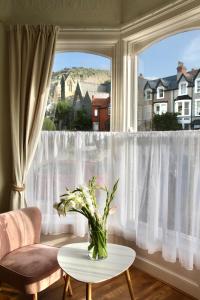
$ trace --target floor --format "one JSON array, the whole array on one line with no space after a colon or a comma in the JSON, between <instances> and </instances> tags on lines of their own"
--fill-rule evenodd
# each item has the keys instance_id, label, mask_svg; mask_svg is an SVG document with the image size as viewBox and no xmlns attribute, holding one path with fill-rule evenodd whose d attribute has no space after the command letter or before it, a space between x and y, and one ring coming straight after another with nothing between
<instances>
[{"instance_id":1,"label":"floor","mask_svg":"<svg viewBox=\"0 0 200 300\"><path fill-rule=\"evenodd\" d=\"M190 300L195 299L187 296L141 271L135 268L131 268L131 274L136 300ZM127 285L126 280L124 275L121 275L116 278L105 283L93 286L93 300L129 300L130 298ZM62 300L63 281L59 281L53 285L47 290L40 293L38 300ZM68 299L75 300L85 300L85 285L79 282L72 280L73 297L66 296L66 300ZM3 292L1 290L0 296L0 300L27 300L32 299L13 291L11 292L7 291Z\"/></svg>"}]
</instances>

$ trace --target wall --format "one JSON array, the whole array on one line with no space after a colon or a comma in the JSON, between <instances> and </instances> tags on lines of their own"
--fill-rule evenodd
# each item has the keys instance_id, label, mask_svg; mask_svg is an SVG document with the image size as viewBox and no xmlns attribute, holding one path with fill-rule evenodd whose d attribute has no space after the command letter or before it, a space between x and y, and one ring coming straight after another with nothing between
<instances>
[{"instance_id":1,"label":"wall","mask_svg":"<svg viewBox=\"0 0 200 300\"><path fill-rule=\"evenodd\" d=\"M64 26L78 26L76 27L85 26L115 26L120 24L121 20L121 0L74 0L0 0L0 18L1 20L13 23L51 23Z\"/></svg>"},{"instance_id":2,"label":"wall","mask_svg":"<svg viewBox=\"0 0 200 300\"><path fill-rule=\"evenodd\" d=\"M123 14L122 15L122 23L126 23L138 19L148 13L152 12L156 9L162 8L164 6L173 2L175 2L175 0L153 0L149 1L143 0L124 0L126 1L122 1Z\"/></svg>"},{"instance_id":3,"label":"wall","mask_svg":"<svg viewBox=\"0 0 200 300\"><path fill-rule=\"evenodd\" d=\"M0 212L7 210L9 207L9 187L11 180L11 156L10 135L10 120L9 115L8 82L8 64L7 47L5 30L4 26L0 22Z\"/></svg>"}]
</instances>

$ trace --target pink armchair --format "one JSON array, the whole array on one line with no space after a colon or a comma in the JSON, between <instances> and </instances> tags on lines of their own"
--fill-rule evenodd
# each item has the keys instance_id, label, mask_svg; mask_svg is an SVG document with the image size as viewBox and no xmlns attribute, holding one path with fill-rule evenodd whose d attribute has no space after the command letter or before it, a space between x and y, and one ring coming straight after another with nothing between
<instances>
[{"instance_id":1,"label":"pink armchair","mask_svg":"<svg viewBox=\"0 0 200 300\"><path fill-rule=\"evenodd\" d=\"M45 289L58 280L63 277L63 273L58 264L57 259L58 248L40 244L41 220L41 214L38 208L32 207L0 214L0 281L8 283L22 292L28 294L32 294L34 300L37 300L37 293ZM71 288L68 276L64 276L65 281L65 285L63 295L63 300L65 297L65 291L68 290L71 294Z\"/></svg>"}]
</instances>

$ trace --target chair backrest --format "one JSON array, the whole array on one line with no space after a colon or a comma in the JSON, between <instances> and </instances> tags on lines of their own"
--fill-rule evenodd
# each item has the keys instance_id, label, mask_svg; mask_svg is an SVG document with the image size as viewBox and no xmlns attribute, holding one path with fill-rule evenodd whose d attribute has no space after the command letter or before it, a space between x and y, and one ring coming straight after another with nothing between
<instances>
[{"instance_id":1,"label":"chair backrest","mask_svg":"<svg viewBox=\"0 0 200 300\"><path fill-rule=\"evenodd\" d=\"M21 247L34 244L40 242L41 224L41 214L39 209L35 207L26 208L19 210L11 211L6 213L0 214L0 259L7 254L12 251Z\"/></svg>"}]
</instances>

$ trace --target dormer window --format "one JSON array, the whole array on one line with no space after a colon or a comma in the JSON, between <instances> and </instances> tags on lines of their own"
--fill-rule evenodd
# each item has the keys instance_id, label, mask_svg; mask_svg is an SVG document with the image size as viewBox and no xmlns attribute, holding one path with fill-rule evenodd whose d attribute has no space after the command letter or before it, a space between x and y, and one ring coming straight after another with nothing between
<instances>
[{"instance_id":1,"label":"dormer window","mask_svg":"<svg viewBox=\"0 0 200 300\"><path fill-rule=\"evenodd\" d=\"M145 100L152 100L152 90L150 89L146 89L145 92Z\"/></svg>"},{"instance_id":2,"label":"dormer window","mask_svg":"<svg viewBox=\"0 0 200 300\"><path fill-rule=\"evenodd\" d=\"M164 88L162 87L158 87L157 90L157 99L165 98L164 97Z\"/></svg>"},{"instance_id":3,"label":"dormer window","mask_svg":"<svg viewBox=\"0 0 200 300\"><path fill-rule=\"evenodd\" d=\"M180 82L179 85L179 95L186 95L187 93L187 82Z\"/></svg>"},{"instance_id":4,"label":"dormer window","mask_svg":"<svg viewBox=\"0 0 200 300\"><path fill-rule=\"evenodd\" d=\"M200 78L199 78L195 80L195 93L200 93Z\"/></svg>"}]
</instances>

